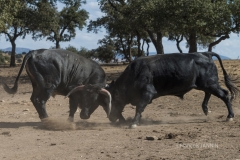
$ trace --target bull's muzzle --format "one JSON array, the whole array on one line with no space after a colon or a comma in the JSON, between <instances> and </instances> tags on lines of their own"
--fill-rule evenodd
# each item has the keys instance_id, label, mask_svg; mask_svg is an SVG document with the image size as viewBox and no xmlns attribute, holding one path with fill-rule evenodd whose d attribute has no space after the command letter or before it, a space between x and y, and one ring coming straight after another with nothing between
<instances>
[{"instance_id":1,"label":"bull's muzzle","mask_svg":"<svg viewBox=\"0 0 240 160\"><path fill-rule=\"evenodd\" d=\"M108 117L110 121L114 123L115 122L119 119L117 117L110 114Z\"/></svg>"},{"instance_id":2,"label":"bull's muzzle","mask_svg":"<svg viewBox=\"0 0 240 160\"><path fill-rule=\"evenodd\" d=\"M87 110L82 110L80 114L80 118L83 119L89 119L90 118L89 111Z\"/></svg>"}]
</instances>

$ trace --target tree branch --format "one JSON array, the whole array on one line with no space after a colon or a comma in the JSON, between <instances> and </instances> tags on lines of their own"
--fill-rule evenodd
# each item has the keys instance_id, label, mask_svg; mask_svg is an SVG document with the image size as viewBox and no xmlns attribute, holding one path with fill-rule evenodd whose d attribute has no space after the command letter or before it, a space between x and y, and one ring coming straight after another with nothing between
<instances>
[{"instance_id":1,"label":"tree branch","mask_svg":"<svg viewBox=\"0 0 240 160\"><path fill-rule=\"evenodd\" d=\"M225 35L221 37L216 41L212 43L209 44L208 51L211 52L213 47L214 46L218 44L223 40L228 39L226 38L230 38L229 35L230 34L225 34Z\"/></svg>"}]
</instances>

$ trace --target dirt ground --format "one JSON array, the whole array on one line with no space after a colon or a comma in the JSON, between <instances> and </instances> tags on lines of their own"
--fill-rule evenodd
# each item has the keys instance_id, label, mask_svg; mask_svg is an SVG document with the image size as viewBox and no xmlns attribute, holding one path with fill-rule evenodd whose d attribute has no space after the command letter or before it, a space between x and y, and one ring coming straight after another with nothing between
<instances>
[{"instance_id":1,"label":"dirt ground","mask_svg":"<svg viewBox=\"0 0 240 160\"><path fill-rule=\"evenodd\" d=\"M14 159L23 160L66 160L76 160L87 159L91 160L100 159L143 159L147 160L180 159L209 159L213 160L226 159L233 160L240 159L240 105L239 107L240 97L233 102L233 107L235 114L234 121L226 122L227 109L224 103L216 97L212 96L209 102L209 108L212 112L207 116L204 115L201 106L204 96L203 92L194 90L185 95L184 101L172 96L160 97L147 106L143 114L141 125L135 129L128 129L128 124L124 125L111 124L101 106L96 110L88 120L81 120L79 116L79 110L75 115L75 121L71 124L66 121L68 117L68 100L61 96L51 97L47 103L47 110L50 117L48 122L42 123L38 117L38 115L30 100L32 89L31 84L25 71L24 71L20 79L18 93L13 96L6 93L1 86L0 91L0 159L5 160L10 160ZM0 66L0 76L12 87L20 67L10 68L6 66ZM118 66L102 66L107 74L108 82L117 78L127 65L120 65ZM240 77L240 61L236 60L225 60L223 62L227 72ZM130 122L134 115L135 111L135 107L127 104L123 114ZM224 88L222 74L222 70L219 70L220 83ZM236 84L240 89L240 80ZM218 62L215 63L219 66Z\"/></svg>"}]
</instances>

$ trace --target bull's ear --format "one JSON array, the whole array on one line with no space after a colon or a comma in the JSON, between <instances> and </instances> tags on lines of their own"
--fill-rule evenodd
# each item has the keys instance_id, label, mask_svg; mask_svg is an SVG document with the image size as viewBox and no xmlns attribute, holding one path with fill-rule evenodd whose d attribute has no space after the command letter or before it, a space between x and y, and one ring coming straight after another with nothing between
<instances>
[{"instance_id":1,"label":"bull's ear","mask_svg":"<svg viewBox=\"0 0 240 160\"><path fill-rule=\"evenodd\" d=\"M107 115L107 117L108 117L111 111L111 104L112 98L110 92L109 92L105 89L101 89L99 93L101 96L100 95L101 99L100 100L101 104Z\"/></svg>"}]
</instances>

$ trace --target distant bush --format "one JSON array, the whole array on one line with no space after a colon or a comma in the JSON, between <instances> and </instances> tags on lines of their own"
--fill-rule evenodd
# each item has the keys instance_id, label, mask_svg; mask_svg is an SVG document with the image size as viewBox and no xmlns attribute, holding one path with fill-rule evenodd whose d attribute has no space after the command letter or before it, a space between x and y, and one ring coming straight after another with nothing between
<instances>
[{"instance_id":1,"label":"distant bush","mask_svg":"<svg viewBox=\"0 0 240 160\"><path fill-rule=\"evenodd\" d=\"M10 58L8 56L4 56L1 52L0 55L0 64L6 64L6 61L10 61Z\"/></svg>"},{"instance_id":2,"label":"distant bush","mask_svg":"<svg viewBox=\"0 0 240 160\"><path fill-rule=\"evenodd\" d=\"M17 59L17 63L22 63L22 59Z\"/></svg>"},{"instance_id":3,"label":"distant bush","mask_svg":"<svg viewBox=\"0 0 240 160\"><path fill-rule=\"evenodd\" d=\"M15 57L18 58L22 58L24 56L21 54L16 54Z\"/></svg>"}]
</instances>

